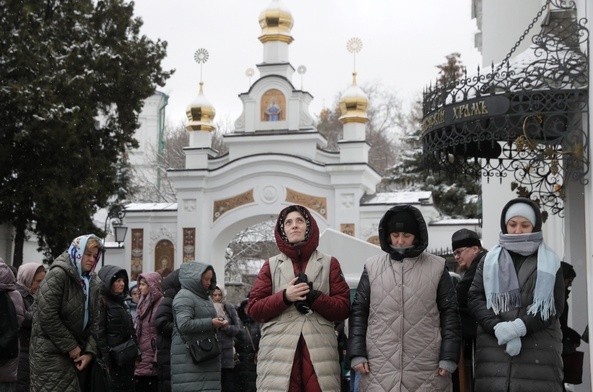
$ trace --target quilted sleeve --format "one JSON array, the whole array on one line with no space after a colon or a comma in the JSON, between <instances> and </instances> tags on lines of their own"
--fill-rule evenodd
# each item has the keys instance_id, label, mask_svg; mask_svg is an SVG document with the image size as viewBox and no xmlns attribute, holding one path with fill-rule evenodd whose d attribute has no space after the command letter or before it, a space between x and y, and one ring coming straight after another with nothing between
<instances>
[{"instance_id":1,"label":"quilted sleeve","mask_svg":"<svg viewBox=\"0 0 593 392\"><path fill-rule=\"evenodd\" d=\"M367 357L366 338L370 304L370 297L371 293L368 274L365 265L362 275L360 279L351 309L350 316L348 322L348 329L349 333L347 347L347 352L350 359L357 357Z\"/></svg>"},{"instance_id":2,"label":"quilted sleeve","mask_svg":"<svg viewBox=\"0 0 593 392\"><path fill-rule=\"evenodd\" d=\"M266 322L279 315L291 305L284 302L283 295L283 291L273 294L272 291L272 282L269 261L266 261L262 267L255 281L250 294L248 305L248 312L250 317L256 321L262 323Z\"/></svg>"},{"instance_id":3,"label":"quilted sleeve","mask_svg":"<svg viewBox=\"0 0 593 392\"><path fill-rule=\"evenodd\" d=\"M459 361L461 344L461 326L458 308L456 292L447 269L445 266L437 288L437 304L440 315L440 326L442 339L439 360L453 361L456 365Z\"/></svg>"},{"instance_id":4,"label":"quilted sleeve","mask_svg":"<svg viewBox=\"0 0 593 392\"><path fill-rule=\"evenodd\" d=\"M39 318L39 324L45 333L56 347L65 354L78 346L78 342L60 317L60 313L64 291L70 283L68 275L60 268L54 268L49 271L40 286L36 295L37 307L35 317Z\"/></svg>"},{"instance_id":5,"label":"quilted sleeve","mask_svg":"<svg viewBox=\"0 0 593 392\"><path fill-rule=\"evenodd\" d=\"M195 295L188 292L180 291L173 301L173 313L178 330L183 336L195 334L206 331L214 331L214 327L212 324L212 318L204 312L204 315L196 314L195 300L191 296Z\"/></svg>"}]
</instances>

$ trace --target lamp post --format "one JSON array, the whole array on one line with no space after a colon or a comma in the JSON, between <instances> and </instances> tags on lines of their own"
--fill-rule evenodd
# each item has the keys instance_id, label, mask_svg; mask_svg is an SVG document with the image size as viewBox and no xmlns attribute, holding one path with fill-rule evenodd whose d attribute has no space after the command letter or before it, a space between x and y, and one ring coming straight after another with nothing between
<instances>
[{"instance_id":1,"label":"lamp post","mask_svg":"<svg viewBox=\"0 0 593 392\"><path fill-rule=\"evenodd\" d=\"M107 216L105 222L104 230L105 234L105 242L106 244L108 230L107 232L108 225L110 222L113 229L115 240L117 243L119 248L122 242L124 242L127 232L127 227L123 225L123 220L126 214L125 207L121 204L112 204L109 208ZM106 249L104 249L102 257L101 266L104 266L105 255Z\"/></svg>"}]
</instances>

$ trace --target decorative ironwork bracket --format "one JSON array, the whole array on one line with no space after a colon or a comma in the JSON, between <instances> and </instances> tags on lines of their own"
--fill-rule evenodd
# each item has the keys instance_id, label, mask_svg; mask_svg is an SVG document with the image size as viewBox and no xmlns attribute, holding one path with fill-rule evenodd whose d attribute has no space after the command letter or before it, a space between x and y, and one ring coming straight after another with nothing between
<instances>
[{"instance_id":1,"label":"decorative ironwork bracket","mask_svg":"<svg viewBox=\"0 0 593 392\"><path fill-rule=\"evenodd\" d=\"M426 165L434 171L444 171L455 175L482 176L502 179L512 172L515 180L514 187L535 200L555 214L563 216L564 206L565 186L568 181L588 182L586 175L589 171L588 77L589 67L589 33L586 27L587 19L577 20L575 2L562 0L548 0L503 61L486 69L447 84L430 87L423 94L423 145ZM544 12L547 12L540 33L533 36L530 48L511 59L512 55Z\"/></svg>"}]
</instances>

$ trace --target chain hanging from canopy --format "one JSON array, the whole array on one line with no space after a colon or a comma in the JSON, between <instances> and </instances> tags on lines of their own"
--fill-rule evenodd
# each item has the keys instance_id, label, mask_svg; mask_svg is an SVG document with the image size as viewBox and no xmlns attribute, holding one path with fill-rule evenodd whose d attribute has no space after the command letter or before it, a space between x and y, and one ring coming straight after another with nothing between
<instances>
[{"instance_id":1,"label":"chain hanging from canopy","mask_svg":"<svg viewBox=\"0 0 593 392\"><path fill-rule=\"evenodd\" d=\"M575 3L562 0L548 0L502 62L469 76L465 73L464 77L445 84L438 83L425 90L423 97L422 139L426 165L434 171L444 171L455 175L480 176L502 179L512 173L516 190L532 197L554 214L563 216L564 204L564 187L567 181L587 182L585 175L589 172L588 73L589 36L585 19L577 20ZM540 33L532 37L532 43L527 50L510 58L545 12L545 16Z\"/></svg>"}]
</instances>

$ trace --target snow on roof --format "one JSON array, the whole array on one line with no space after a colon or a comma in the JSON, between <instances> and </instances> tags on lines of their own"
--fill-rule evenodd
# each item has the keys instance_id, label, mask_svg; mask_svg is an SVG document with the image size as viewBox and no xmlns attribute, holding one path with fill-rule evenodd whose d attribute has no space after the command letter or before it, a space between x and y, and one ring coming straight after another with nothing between
<instances>
[{"instance_id":1,"label":"snow on roof","mask_svg":"<svg viewBox=\"0 0 593 392\"><path fill-rule=\"evenodd\" d=\"M475 218L471 219L467 218L468 219L457 219L445 218L447 219L443 219L431 222L430 225L443 225L441 226L450 225L478 225L479 223L479 219Z\"/></svg>"},{"instance_id":2,"label":"snow on roof","mask_svg":"<svg viewBox=\"0 0 593 392\"><path fill-rule=\"evenodd\" d=\"M429 191L421 191L417 192L387 192L377 193L373 195L367 195L363 197L362 204L365 205L388 204L421 204L432 203L431 198L433 194Z\"/></svg>"},{"instance_id":3,"label":"snow on roof","mask_svg":"<svg viewBox=\"0 0 593 392\"><path fill-rule=\"evenodd\" d=\"M178 207L177 203L130 203L125 206L126 212L141 211L175 211Z\"/></svg>"}]
</instances>

